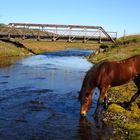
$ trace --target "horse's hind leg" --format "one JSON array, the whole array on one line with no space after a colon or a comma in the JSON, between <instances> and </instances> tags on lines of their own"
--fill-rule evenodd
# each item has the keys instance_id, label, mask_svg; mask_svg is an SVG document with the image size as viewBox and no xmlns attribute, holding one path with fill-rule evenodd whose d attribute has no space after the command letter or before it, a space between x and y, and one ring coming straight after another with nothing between
<instances>
[{"instance_id":1,"label":"horse's hind leg","mask_svg":"<svg viewBox=\"0 0 140 140\"><path fill-rule=\"evenodd\" d=\"M138 89L138 91L132 96L130 102L129 100L129 105L131 105L137 98L140 94L140 75L139 75L133 80Z\"/></svg>"}]
</instances>

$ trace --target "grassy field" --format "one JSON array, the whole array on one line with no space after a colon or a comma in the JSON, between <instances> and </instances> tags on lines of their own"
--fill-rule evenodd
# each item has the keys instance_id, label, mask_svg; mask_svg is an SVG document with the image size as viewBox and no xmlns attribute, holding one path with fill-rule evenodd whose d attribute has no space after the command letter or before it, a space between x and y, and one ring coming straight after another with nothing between
<instances>
[{"instance_id":1,"label":"grassy field","mask_svg":"<svg viewBox=\"0 0 140 140\"><path fill-rule=\"evenodd\" d=\"M72 42L53 42L45 41L27 40L13 40L19 42L25 46L25 48L22 48L11 43L7 43L2 41L0 41L0 67L11 64L14 62L13 59L14 58L18 56L19 57L30 55L34 55L30 52L32 51L33 52L36 54L41 54L39 53L54 51L58 50L62 50L70 48L74 48L89 49L93 50L98 48L99 46L99 44L84 43ZM30 49L31 51L29 51Z\"/></svg>"},{"instance_id":2,"label":"grassy field","mask_svg":"<svg viewBox=\"0 0 140 140\"><path fill-rule=\"evenodd\" d=\"M28 40L19 40L19 42L20 42L26 46L28 48L32 49L34 52L39 53L45 52L48 51L62 50L70 48L75 48L88 49L92 49L90 50L97 49L99 46L99 44L84 43L78 42L62 42L58 41L60 42L44 41Z\"/></svg>"},{"instance_id":3,"label":"grassy field","mask_svg":"<svg viewBox=\"0 0 140 140\"><path fill-rule=\"evenodd\" d=\"M114 127L113 134L120 137L117 138L128 139L139 140L140 138L140 97L138 98L136 102L133 103L129 111L120 106L120 102L121 103L129 101L133 94L137 92L137 89L132 80L131 82L130 82L121 86L110 88L108 92L109 96L109 101L114 104L110 104L108 108L104 113L104 121L107 125L111 125ZM100 61L105 59L112 60L120 60L139 54L140 56L140 35L132 35L130 36L126 36L125 38L121 38L117 40L118 47L114 47L114 46L106 52L97 54L98 55L92 54L89 58L89 60L94 63L98 63Z\"/></svg>"}]
</instances>

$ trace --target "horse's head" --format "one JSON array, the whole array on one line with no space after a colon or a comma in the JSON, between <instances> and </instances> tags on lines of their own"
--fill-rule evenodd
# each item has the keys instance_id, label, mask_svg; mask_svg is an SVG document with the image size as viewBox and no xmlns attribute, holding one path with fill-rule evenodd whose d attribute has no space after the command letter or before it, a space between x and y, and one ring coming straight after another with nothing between
<instances>
[{"instance_id":1,"label":"horse's head","mask_svg":"<svg viewBox=\"0 0 140 140\"><path fill-rule=\"evenodd\" d=\"M80 115L84 117L85 117L87 113L91 107L92 103L92 91L88 91L87 89L82 89L79 94L79 100L81 104L80 111Z\"/></svg>"},{"instance_id":2,"label":"horse's head","mask_svg":"<svg viewBox=\"0 0 140 140\"><path fill-rule=\"evenodd\" d=\"M95 77L96 79L96 70L93 66L86 74L83 81L82 85L81 90L79 93L79 100L81 104L80 111L80 115L82 116L86 116L87 113L91 107L92 103L92 99L93 91L96 85L96 84L95 80L96 81Z\"/></svg>"}]
</instances>

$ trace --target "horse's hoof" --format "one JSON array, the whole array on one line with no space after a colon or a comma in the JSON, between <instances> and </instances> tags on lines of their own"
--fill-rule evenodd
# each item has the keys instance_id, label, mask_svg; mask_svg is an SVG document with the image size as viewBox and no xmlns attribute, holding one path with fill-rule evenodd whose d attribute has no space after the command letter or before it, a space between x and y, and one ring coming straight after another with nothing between
<instances>
[{"instance_id":1,"label":"horse's hoof","mask_svg":"<svg viewBox=\"0 0 140 140\"><path fill-rule=\"evenodd\" d=\"M94 119L98 118L98 115L95 113L92 115Z\"/></svg>"},{"instance_id":2,"label":"horse's hoof","mask_svg":"<svg viewBox=\"0 0 140 140\"><path fill-rule=\"evenodd\" d=\"M104 110L107 110L108 106L104 106Z\"/></svg>"}]
</instances>

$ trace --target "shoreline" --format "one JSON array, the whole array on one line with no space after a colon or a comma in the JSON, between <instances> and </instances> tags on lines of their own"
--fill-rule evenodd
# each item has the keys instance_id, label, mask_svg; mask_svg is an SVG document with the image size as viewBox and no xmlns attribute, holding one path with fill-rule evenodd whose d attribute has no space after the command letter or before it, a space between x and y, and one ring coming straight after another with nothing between
<instances>
[{"instance_id":1,"label":"shoreline","mask_svg":"<svg viewBox=\"0 0 140 140\"><path fill-rule=\"evenodd\" d=\"M19 58L23 57L30 56L43 53L46 52L61 50L64 50L70 48L76 48L87 49L94 50L98 48L99 46L99 44L90 44L86 43L68 42L51 42L45 41L27 40L10 40L12 41L3 42L5 41L0 41L0 68L3 67L10 65L14 63L13 58Z\"/></svg>"}]
</instances>

